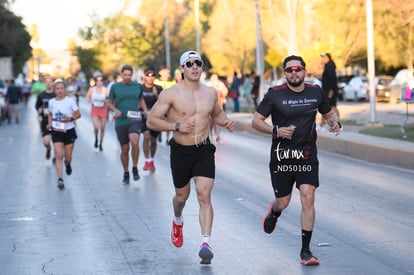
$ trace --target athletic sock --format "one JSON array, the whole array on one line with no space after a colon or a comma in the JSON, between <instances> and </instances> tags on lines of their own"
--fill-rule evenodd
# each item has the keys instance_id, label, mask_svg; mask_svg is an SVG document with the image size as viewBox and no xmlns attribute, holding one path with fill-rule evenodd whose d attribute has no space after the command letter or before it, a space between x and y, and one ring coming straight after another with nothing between
<instances>
[{"instance_id":1,"label":"athletic sock","mask_svg":"<svg viewBox=\"0 0 414 275\"><path fill-rule=\"evenodd\" d=\"M202 242L203 243L209 243L210 241L210 236L208 235L203 235Z\"/></svg>"},{"instance_id":2,"label":"athletic sock","mask_svg":"<svg viewBox=\"0 0 414 275\"><path fill-rule=\"evenodd\" d=\"M183 217L182 216L178 217L175 217L174 215L174 221L177 225L181 225L183 222Z\"/></svg>"},{"instance_id":3,"label":"athletic sock","mask_svg":"<svg viewBox=\"0 0 414 275\"><path fill-rule=\"evenodd\" d=\"M310 243L312 235L312 231L307 231L303 229L302 230L302 250L309 250Z\"/></svg>"}]
</instances>

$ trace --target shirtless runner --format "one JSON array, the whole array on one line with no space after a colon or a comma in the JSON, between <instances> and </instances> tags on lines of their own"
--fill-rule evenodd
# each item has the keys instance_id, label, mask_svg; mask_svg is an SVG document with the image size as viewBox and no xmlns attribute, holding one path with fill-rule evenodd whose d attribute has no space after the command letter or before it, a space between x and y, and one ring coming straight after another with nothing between
<instances>
[{"instance_id":1,"label":"shirtless runner","mask_svg":"<svg viewBox=\"0 0 414 275\"><path fill-rule=\"evenodd\" d=\"M212 249L209 244L213 220L213 208L211 202L211 196L215 175L215 164L214 160L215 146L209 139L209 133L210 127L209 122L210 116L218 126L224 127L230 131L234 130L235 122L228 119L226 114L217 103L217 92L211 87L205 85L200 82L203 63L200 53L193 51L186 51L180 57L180 68L184 76L184 80L163 91L151 111L147 121L148 128L158 131L175 131L171 144L170 152L171 168L175 193L173 200L174 217L172 224L171 241L177 247L181 247L183 243L183 222L182 213L186 202L190 194L190 180L193 178L200 207L199 218L201 229L203 235L199 253L201 264L210 264L213 257ZM167 114L168 120L163 119Z\"/></svg>"}]
</instances>

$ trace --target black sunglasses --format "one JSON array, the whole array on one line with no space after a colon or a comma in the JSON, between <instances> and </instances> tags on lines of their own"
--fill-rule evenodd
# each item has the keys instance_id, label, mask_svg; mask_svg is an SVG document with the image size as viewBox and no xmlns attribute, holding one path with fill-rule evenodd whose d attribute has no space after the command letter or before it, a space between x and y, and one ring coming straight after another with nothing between
<instances>
[{"instance_id":1,"label":"black sunglasses","mask_svg":"<svg viewBox=\"0 0 414 275\"><path fill-rule=\"evenodd\" d=\"M189 61L185 62L185 66L188 68L191 68L195 63L198 67L202 67L203 66L203 62L200 60L191 60L193 61Z\"/></svg>"}]
</instances>

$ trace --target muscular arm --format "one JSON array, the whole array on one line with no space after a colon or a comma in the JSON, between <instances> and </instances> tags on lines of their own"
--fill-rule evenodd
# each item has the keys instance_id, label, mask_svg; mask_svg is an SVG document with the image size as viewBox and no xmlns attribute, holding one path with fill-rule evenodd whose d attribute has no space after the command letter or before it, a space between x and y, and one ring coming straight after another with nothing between
<instances>
[{"instance_id":1,"label":"muscular arm","mask_svg":"<svg viewBox=\"0 0 414 275\"><path fill-rule=\"evenodd\" d=\"M170 108L170 103L167 95L167 91L166 91L162 93L161 93L158 99L154 105L149 113L149 115L147 121L147 127L153 130L158 131L174 131L175 129L175 123L168 122L168 121L164 119L165 116Z\"/></svg>"},{"instance_id":2,"label":"muscular arm","mask_svg":"<svg viewBox=\"0 0 414 275\"><path fill-rule=\"evenodd\" d=\"M235 122L228 119L227 115L223 110L218 104L216 101L212 114L215 122L218 126L225 127L225 128L230 131L233 131L235 127Z\"/></svg>"}]
</instances>

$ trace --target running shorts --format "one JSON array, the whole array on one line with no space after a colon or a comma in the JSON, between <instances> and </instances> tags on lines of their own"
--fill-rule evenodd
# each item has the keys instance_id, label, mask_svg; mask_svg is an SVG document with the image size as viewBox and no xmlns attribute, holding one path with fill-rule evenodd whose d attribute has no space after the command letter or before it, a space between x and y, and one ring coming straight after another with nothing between
<instances>
[{"instance_id":1,"label":"running shorts","mask_svg":"<svg viewBox=\"0 0 414 275\"><path fill-rule=\"evenodd\" d=\"M296 182L296 189L302 184L309 184L314 186L317 188L319 185L319 162L317 159L307 160L285 160L279 161L275 155L273 152L269 165L272 185L276 198L284 197L292 193L293 186Z\"/></svg>"},{"instance_id":2,"label":"running shorts","mask_svg":"<svg viewBox=\"0 0 414 275\"><path fill-rule=\"evenodd\" d=\"M74 143L77 138L77 136L75 128L71 128L71 129L66 130L66 132L53 131L51 132L52 136L52 139L53 143L57 143L60 142L65 144L63 145L66 145Z\"/></svg>"},{"instance_id":3,"label":"running shorts","mask_svg":"<svg viewBox=\"0 0 414 275\"><path fill-rule=\"evenodd\" d=\"M182 188L188 184L192 177L199 176L215 179L215 156L214 156L216 149L215 145L211 143L208 138L199 144L187 146L181 145L177 143L172 138L170 145L170 159L173 181L175 188Z\"/></svg>"},{"instance_id":4,"label":"running shorts","mask_svg":"<svg viewBox=\"0 0 414 275\"><path fill-rule=\"evenodd\" d=\"M123 145L129 143L129 134L134 133L135 133L139 135L142 131L142 121L132 121L131 123L120 125L115 128L118 140L121 145Z\"/></svg>"}]
</instances>

